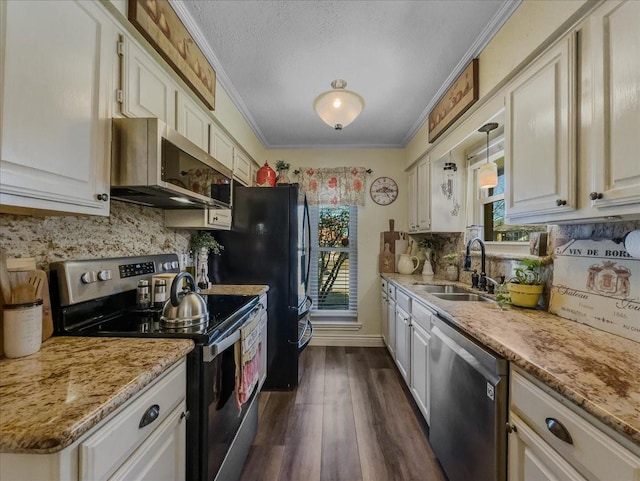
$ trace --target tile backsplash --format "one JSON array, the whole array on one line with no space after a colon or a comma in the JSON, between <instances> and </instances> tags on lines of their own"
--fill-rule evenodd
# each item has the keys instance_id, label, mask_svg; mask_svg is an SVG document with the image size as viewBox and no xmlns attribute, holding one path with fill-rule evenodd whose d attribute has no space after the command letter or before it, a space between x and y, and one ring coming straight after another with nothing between
<instances>
[{"instance_id":1,"label":"tile backsplash","mask_svg":"<svg viewBox=\"0 0 640 481\"><path fill-rule=\"evenodd\" d=\"M39 268L47 270L51 262L62 260L126 256L162 253L187 253L191 234L189 230L164 228L164 210L140 206L134 204L112 201L110 217L84 216L25 216L0 214L0 245L7 250L8 257L34 257Z\"/></svg>"}]
</instances>

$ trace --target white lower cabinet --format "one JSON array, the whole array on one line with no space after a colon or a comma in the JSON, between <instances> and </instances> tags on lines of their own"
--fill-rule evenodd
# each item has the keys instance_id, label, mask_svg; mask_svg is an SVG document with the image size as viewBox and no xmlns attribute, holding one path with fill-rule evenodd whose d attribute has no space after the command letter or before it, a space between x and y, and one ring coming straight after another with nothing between
<instances>
[{"instance_id":1,"label":"white lower cabinet","mask_svg":"<svg viewBox=\"0 0 640 481\"><path fill-rule=\"evenodd\" d=\"M394 299L390 298L389 297L387 307L387 316L388 320L387 325L388 328L386 338L387 348L393 358L395 359L396 339L396 304Z\"/></svg>"},{"instance_id":2,"label":"white lower cabinet","mask_svg":"<svg viewBox=\"0 0 640 481\"><path fill-rule=\"evenodd\" d=\"M0 453L0 480L74 481L108 481L123 480L184 481L186 473L185 467L186 443L186 360L181 360L145 389L68 447L57 453L45 454L18 454ZM150 412L149 422L141 426L141 420Z\"/></svg>"},{"instance_id":3,"label":"white lower cabinet","mask_svg":"<svg viewBox=\"0 0 640 481\"><path fill-rule=\"evenodd\" d=\"M429 310L413 298L411 313L410 370L411 376L410 389L419 408L428 424L430 423L430 405L429 401L430 385L430 342L431 314Z\"/></svg>"},{"instance_id":4,"label":"white lower cabinet","mask_svg":"<svg viewBox=\"0 0 640 481\"><path fill-rule=\"evenodd\" d=\"M604 431L586 420L583 416L579 415L580 409L576 406L570 410L571 402L560 398L558 394L553 395L527 378L517 370L512 368L510 380L510 406L509 423L512 429L509 435L509 481L542 481L546 480L633 481L640 479L640 455L629 450Z\"/></svg>"},{"instance_id":5,"label":"white lower cabinet","mask_svg":"<svg viewBox=\"0 0 640 481\"><path fill-rule=\"evenodd\" d=\"M396 339L395 356L396 364L405 381L409 382L410 370L410 315L396 303L395 328Z\"/></svg>"},{"instance_id":6,"label":"white lower cabinet","mask_svg":"<svg viewBox=\"0 0 640 481\"><path fill-rule=\"evenodd\" d=\"M388 320L388 300L386 291L385 287L381 292L381 335L384 343L387 344Z\"/></svg>"}]
</instances>

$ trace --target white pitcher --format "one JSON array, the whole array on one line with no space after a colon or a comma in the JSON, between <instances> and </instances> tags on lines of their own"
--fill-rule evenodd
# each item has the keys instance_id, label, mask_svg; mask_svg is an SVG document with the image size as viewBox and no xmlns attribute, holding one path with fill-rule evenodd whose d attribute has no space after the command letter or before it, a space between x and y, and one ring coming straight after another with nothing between
<instances>
[{"instance_id":1,"label":"white pitcher","mask_svg":"<svg viewBox=\"0 0 640 481\"><path fill-rule=\"evenodd\" d=\"M400 254L398 263L397 268L399 273L404 274L412 274L418 269L420 261L416 256L412 256L407 254Z\"/></svg>"}]
</instances>

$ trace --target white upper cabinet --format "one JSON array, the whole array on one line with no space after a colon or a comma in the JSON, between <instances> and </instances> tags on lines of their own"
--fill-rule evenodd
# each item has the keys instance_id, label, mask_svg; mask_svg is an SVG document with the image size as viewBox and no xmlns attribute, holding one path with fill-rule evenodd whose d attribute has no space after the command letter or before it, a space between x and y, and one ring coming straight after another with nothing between
<instances>
[{"instance_id":1,"label":"white upper cabinet","mask_svg":"<svg viewBox=\"0 0 640 481\"><path fill-rule=\"evenodd\" d=\"M209 143L210 141L209 150L210 154L229 169L233 171L233 162L234 144L224 132L217 126L211 122L210 127Z\"/></svg>"},{"instance_id":2,"label":"white upper cabinet","mask_svg":"<svg viewBox=\"0 0 640 481\"><path fill-rule=\"evenodd\" d=\"M109 215L110 121L110 107L115 89L112 83L112 67L116 45L115 29L99 3L68 1L64 2L0 2L0 62L0 87L2 91L0 117L0 203L5 206L62 212L101 215Z\"/></svg>"},{"instance_id":3,"label":"white upper cabinet","mask_svg":"<svg viewBox=\"0 0 640 481\"><path fill-rule=\"evenodd\" d=\"M551 215L576 209L576 142L575 137L576 107L576 36L572 32L548 50L532 63L506 87L505 160L506 185L505 200L506 217L509 221L531 216L535 220L552 219Z\"/></svg>"},{"instance_id":4,"label":"white upper cabinet","mask_svg":"<svg viewBox=\"0 0 640 481\"><path fill-rule=\"evenodd\" d=\"M179 132L203 150L209 153L209 128L210 120L206 112L185 94L179 91L177 93L177 131Z\"/></svg>"},{"instance_id":5,"label":"white upper cabinet","mask_svg":"<svg viewBox=\"0 0 640 481\"><path fill-rule=\"evenodd\" d=\"M430 187L429 183L430 175L430 158L427 156L420 160L408 173L408 188L409 220L409 232L424 232L429 230L431 224L430 215Z\"/></svg>"},{"instance_id":6,"label":"white upper cabinet","mask_svg":"<svg viewBox=\"0 0 640 481\"><path fill-rule=\"evenodd\" d=\"M161 69L157 62L131 39L122 37L119 43L119 50L122 56L121 85L120 99L121 103L121 113L128 117L152 117L160 119L172 128L176 129L176 98L177 86L168 74Z\"/></svg>"},{"instance_id":7,"label":"white upper cabinet","mask_svg":"<svg viewBox=\"0 0 640 481\"><path fill-rule=\"evenodd\" d=\"M589 159L593 169L591 190L584 193L595 206L601 208L601 214L617 214L611 208L640 202L640 73L640 1L609 1L600 6L591 17L590 28L591 71L593 91L593 132L589 138L592 143Z\"/></svg>"},{"instance_id":8,"label":"white upper cabinet","mask_svg":"<svg viewBox=\"0 0 640 481\"><path fill-rule=\"evenodd\" d=\"M248 186L252 185L251 174L251 162L247 156L238 148L234 148L234 163L233 174L236 179L244 185Z\"/></svg>"}]
</instances>

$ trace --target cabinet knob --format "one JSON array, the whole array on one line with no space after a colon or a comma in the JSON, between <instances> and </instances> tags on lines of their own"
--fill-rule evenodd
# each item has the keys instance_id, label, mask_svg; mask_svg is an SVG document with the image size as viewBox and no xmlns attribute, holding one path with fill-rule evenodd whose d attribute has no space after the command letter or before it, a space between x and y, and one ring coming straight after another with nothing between
<instances>
[{"instance_id":1,"label":"cabinet knob","mask_svg":"<svg viewBox=\"0 0 640 481\"><path fill-rule=\"evenodd\" d=\"M180 416L180 420L184 419L185 421L189 419L190 417L190 411L184 411L186 412L182 412Z\"/></svg>"},{"instance_id":2,"label":"cabinet knob","mask_svg":"<svg viewBox=\"0 0 640 481\"><path fill-rule=\"evenodd\" d=\"M603 194L601 193L595 192L591 192L589 196L589 197L592 201L594 200L598 200L603 198Z\"/></svg>"},{"instance_id":3,"label":"cabinet knob","mask_svg":"<svg viewBox=\"0 0 640 481\"><path fill-rule=\"evenodd\" d=\"M556 201L556 205L559 206L563 206L567 204L567 201L563 199L557 199Z\"/></svg>"},{"instance_id":4,"label":"cabinet knob","mask_svg":"<svg viewBox=\"0 0 640 481\"><path fill-rule=\"evenodd\" d=\"M97 194L96 196L97 200L100 200L105 202L109 200L109 196L107 193L103 193L101 194Z\"/></svg>"},{"instance_id":5,"label":"cabinet knob","mask_svg":"<svg viewBox=\"0 0 640 481\"><path fill-rule=\"evenodd\" d=\"M216 216L212 218L212 221L218 221L218 217Z\"/></svg>"},{"instance_id":6,"label":"cabinet knob","mask_svg":"<svg viewBox=\"0 0 640 481\"><path fill-rule=\"evenodd\" d=\"M507 434L508 433L517 433L517 427L507 422L506 425Z\"/></svg>"},{"instance_id":7,"label":"cabinet knob","mask_svg":"<svg viewBox=\"0 0 640 481\"><path fill-rule=\"evenodd\" d=\"M570 434L564 425L559 421L554 418L549 417L544 420L548 429L552 434L561 440L569 444L573 444L572 438Z\"/></svg>"}]
</instances>

